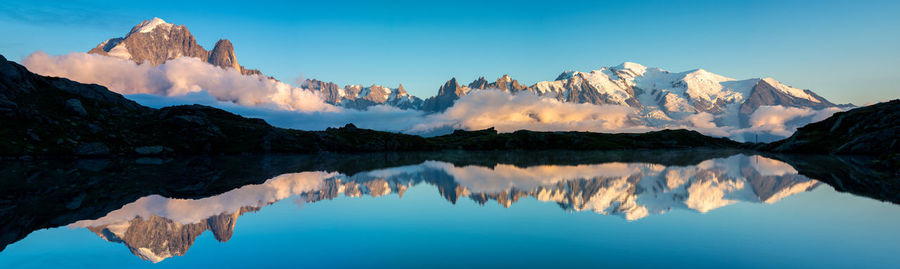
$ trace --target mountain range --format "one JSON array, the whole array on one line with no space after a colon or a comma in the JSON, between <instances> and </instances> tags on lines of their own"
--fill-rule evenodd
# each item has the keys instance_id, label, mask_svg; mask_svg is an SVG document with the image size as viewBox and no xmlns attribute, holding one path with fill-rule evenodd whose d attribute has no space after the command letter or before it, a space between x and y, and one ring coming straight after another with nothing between
<instances>
[{"instance_id":1,"label":"mountain range","mask_svg":"<svg viewBox=\"0 0 900 269\"><path fill-rule=\"evenodd\" d=\"M216 108L199 105L170 106L157 109L146 107L96 84L83 84L63 78L38 75L0 55L0 120L4 125L0 132L0 150L0 157L51 156L71 157L78 156L200 154L347 152L410 151L457 149L474 150L618 150L708 148L731 149L741 148L783 152L802 152L875 155L886 156L883 163L892 164L897 161L897 107L900 99L838 113L822 122L801 128L789 139L768 144L739 143L727 138L710 137L693 130L664 130L641 133L614 133L539 131L521 130L509 133L500 133L492 128L474 131L456 130L446 135L427 137L357 128L352 124L320 131L307 131L274 127L261 119L247 118Z\"/></svg>"},{"instance_id":2,"label":"mountain range","mask_svg":"<svg viewBox=\"0 0 900 269\"><path fill-rule=\"evenodd\" d=\"M838 105L812 91L793 87L771 78L757 78L738 80L699 69L682 72L673 72L629 62L586 72L565 70L553 80L526 85L505 74L493 82L481 77L465 85L452 78L439 87L436 95L425 99L410 95L401 84L394 88L377 85L346 85L342 87L335 83L308 78L300 86L316 93L327 103L360 110L376 105L386 105L403 109L423 110L428 113L442 112L453 106L458 99L482 90L498 90L514 94L531 94L568 103L585 103L599 105L617 105L633 108L639 115L631 119L639 125L663 128L679 125L702 113L710 113L715 126L728 126L738 128L750 127L752 114L765 105L810 109L849 108L853 105ZM233 45L226 39L219 40L210 52L200 46L184 25L176 26L157 18L137 24L123 37L103 41L88 52L132 60L137 63L160 64L179 57L194 57L216 66L235 69L246 75L262 75L260 71L246 68L238 64Z\"/></svg>"},{"instance_id":3,"label":"mountain range","mask_svg":"<svg viewBox=\"0 0 900 269\"><path fill-rule=\"evenodd\" d=\"M671 72L658 68L650 68L636 63L626 62L612 67L605 67L588 72L570 71L562 72L554 81L541 81L529 86L522 85L516 80L505 74L494 82L489 82L482 77L464 86L453 78L440 87L436 96L425 99L423 109L427 111L442 111L452 106L455 100L479 90L495 89L516 94L525 92L555 99L561 102L627 106L638 110L648 126L662 126L698 113L708 113L716 115L717 125L748 127L749 116L761 106L779 106L821 109L839 106L809 90L803 90L786 85L772 78L737 80L699 69L683 72Z\"/></svg>"}]
</instances>

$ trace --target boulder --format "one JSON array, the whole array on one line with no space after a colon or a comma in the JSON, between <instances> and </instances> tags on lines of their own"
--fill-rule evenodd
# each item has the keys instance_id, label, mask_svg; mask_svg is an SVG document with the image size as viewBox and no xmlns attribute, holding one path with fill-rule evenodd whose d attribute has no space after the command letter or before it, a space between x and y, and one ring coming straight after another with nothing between
<instances>
[{"instance_id":1,"label":"boulder","mask_svg":"<svg viewBox=\"0 0 900 269\"><path fill-rule=\"evenodd\" d=\"M108 147L103 143L99 142L93 142L91 143L86 143L82 144L76 148L75 153L76 155L85 156L92 156L109 155L110 151Z\"/></svg>"},{"instance_id":2,"label":"boulder","mask_svg":"<svg viewBox=\"0 0 900 269\"><path fill-rule=\"evenodd\" d=\"M65 107L66 111L67 111L75 115L77 115L83 117L87 115L87 111L84 108L80 100L76 99L73 98L66 101Z\"/></svg>"},{"instance_id":3,"label":"boulder","mask_svg":"<svg viewBox=\"0 0 900 269\"><path fill-rule=\"evenodd\" d=\"M161 146L146 146L142 147L135 148L135 152L140 155L148 155L159 154L163 152L164 148Z\"/></svg>"}]
</instances>

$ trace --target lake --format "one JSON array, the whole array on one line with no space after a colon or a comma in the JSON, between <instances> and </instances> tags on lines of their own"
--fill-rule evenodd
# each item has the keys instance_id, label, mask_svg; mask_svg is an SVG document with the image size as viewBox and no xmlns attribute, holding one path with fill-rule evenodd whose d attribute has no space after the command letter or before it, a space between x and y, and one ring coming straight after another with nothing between
<instances>
[{"instance_id":1,"label":"lake","mask_svg":"<svg viewBox=\"0 0 900 269\"><path fill-rule=\"evenodd\" d=\"M885 173L864 168L865 160L827 156L762 155L733 151L670 151L584 152L560 151L472 152L452 151L425 153L340 154L119 159L0 161L0 268L182 268L287 266L313 268L354 267L627 267L703 267L900 268L900 211L896 179Z\"/></svg>"}]
</instances>

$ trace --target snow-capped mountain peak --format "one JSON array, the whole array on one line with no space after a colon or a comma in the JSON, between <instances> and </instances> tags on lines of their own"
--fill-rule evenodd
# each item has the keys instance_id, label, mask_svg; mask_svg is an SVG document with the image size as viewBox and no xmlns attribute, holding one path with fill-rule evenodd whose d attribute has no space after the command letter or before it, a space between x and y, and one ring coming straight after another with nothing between
<instances>
[{"instance_id":1,"label":"snow-capped mountain peak","mask_svg":"<svg viewBox=\"0 0 900 269\"><path fill-rule=\"evenodd\" d=\"M263 75L259 70L249 69L239 65L234 51L234 47L228 39L220 39L212 50L208 51L202 47L184 25L176 25L165 21L157 17L150 20L146 20L135 26L123 37L119 37L108 39L87 52L89 53L110 56L133 61L138 64L147 63L154 65L161 65L167 61L182 57L192 57L223 68L233 68L245 75Z\"/></svg>"},{"instance_id":2,"label":"snow-capped mountain peak","mask_svg":"<svg viewBox=\"0 0 900 269\"><path fill-rule=\"evenodd\" d=\"M578 71L571 70L567 70L558 75L557 78L554 80L558 81L562 80L566 80L574 76L574 74Z\"/></svg>"},{"instance_id":3,"label":"snow-capped mountain peak","mask_svg":"<svg viewBox=\"0 0 900 269\"><path fill-rule=\"evenodd\" d=\"M151 32L158 27L162 27L165 29L170 29L175 24L168 23L158 17L154 17L154 18L150 20L146 20L139 24L134 27L128 34L141 33L147 33Z\"/></svg>"},{"instance_id":4,"label":"snow-capped mountain peak","mask_svg":"<svg viewBox=\"0 0 900 269\"><path fill-rule=\"evenodd\" d=\"M820 103L821 101L809 94L805 91L800 89L788 86L778 81L777 81L770 77L761 79L771 85L778 90L795 97L808 100L816 103Z\"/></svg>"},{"instance_id":5,"label":"snow-capped mountain peak","mask_svg":"<svg viewBox=\"0 0 900 269\"><path fill-rule=\"evenodd\" d=\"M734 81L734 79L712 73L702 69L697 69L692 71L687 72L681 80L685 83L680 85L684 91L683 93L692 98L699 98L708 101L714 101L717 99L724 98L723 93L723 82Z\"/></svg>"},{"instance_id":6,"label":"snow-capped mountain peak","mask_svg":"<svg viewBox=\"0 0 900 269\"><path fill-rule=\"evenodd\" d=\"M526 91L545 98L555 99L561 102L627 106L636 110L637 116L630 119L637 125L661 128L702 125L706 128L751 128L750 120L757 108L764 106L778 106L820 110L837 106L810 91L794 88L770 78L760 79L756 78L740 80L710 72L704 69L695 69L683 72L670 72L663 69L648 67L632 62L626 62L616 66L599 68L588 72L576 71L564 71L553 81L540 81L530 86L523 86L509 92L513 94ZM503 85L510 79L503 75L496 83L489 83L483 77L470 84L471 91L456 92L439 91L438 95L425 100L423 109L429 112L440 112L453 105L456 99L482 89L507 89L502 87L490 87ZM701 123L697 117L709 118ZM740 140L745 138L733 137Z\"/></svg>"},{"instance_id":7,"label":"snow-capped mountain peak","mask_svg":"<svg viewBox=\"0 0 900 269\"><path fill-rule=\"evenodd\" d=\"M648 68L648 67L642 65L637 63L629 62L624 62L616 66L612 67L612 69L616 70L629 71L631 72L633 76L643 76L646 72Z\"/></svg>"}]
</instances>

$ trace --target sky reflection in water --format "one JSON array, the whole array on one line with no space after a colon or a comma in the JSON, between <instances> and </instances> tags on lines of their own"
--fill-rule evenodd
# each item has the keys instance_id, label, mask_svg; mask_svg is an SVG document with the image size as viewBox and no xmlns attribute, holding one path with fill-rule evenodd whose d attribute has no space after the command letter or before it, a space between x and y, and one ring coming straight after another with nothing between
<instances>
[{"instance_id":1,"label":"sky reflection in water","mask_svg":"<svg viewBox=\"0 0 900 269\"><path fill-rule=\"evenodd\" d=\"M546 266L600 264L634 267L657 266L780 266L897 267L894 257L900 252L894 245L900 237L894 226L900 219L898 206L838 192L825 184L802 175L789 164L770 158L740 154L684 166L637 162L613 162L565 165L456 165L450 162L432 161L347 174L337 172L315 171L280 174L260 184L247 185L213 196L197 199L174 199L156 195L145 196L99 218L76 221L66 227L37 231L0 253L1 267L83 266L112 267L174 267L294 264L312 267L351 266L412 266L429 263L447 267L505 265Z\"/></svg>"}]
</instances>

